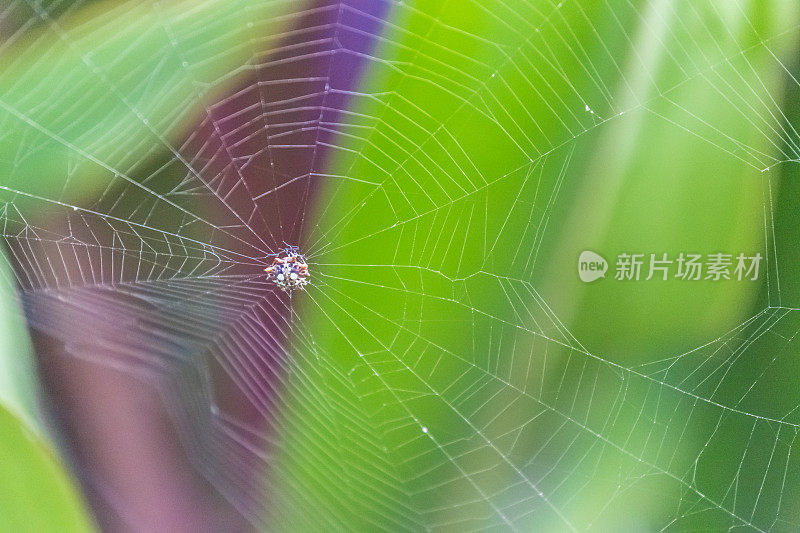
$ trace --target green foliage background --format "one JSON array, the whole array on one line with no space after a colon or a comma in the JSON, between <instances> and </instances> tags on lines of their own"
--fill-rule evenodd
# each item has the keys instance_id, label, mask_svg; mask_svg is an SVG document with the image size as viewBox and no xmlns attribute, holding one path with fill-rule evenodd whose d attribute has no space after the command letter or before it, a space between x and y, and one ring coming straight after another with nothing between
<instances>
[{"instance_id":1,"label":"green foliage background","mask_svg":"<svg viewBox=\"0 0 800 533\"><path fill-rule=\"evenodd\" d=\"M766 311L767 289L755 283L683 281L581 284L574 272L580 250L598 250L610 259L622 252L738 251L754 253L765 248L765 213L785 165L766 171L758 153L775 154L775 139L763 131L782 131L776 114L762 127L763 110L749 98L781 98L795 51L796 12L788 3L637 2L622 7L602 2L564 3L563 9L488 3L417 2L401 16L377 55L388 60L371 73L366 92L379 96L359 108L347 153L337 160L334 173L384 183L381 189L349 180L332 184L320 210L318 234L325 247L301 318L312 334L313 348L293 388L279 471L285 472L276 521L284 527L316 528L334 518L365 530L378 525L476 528L506 525L504 515L523 514L513 525L524 530L655 530L671 522L676 529L726 530L730 525L767 528L774 513L795 520L786 502L798 500L792 483L759 492L766 457L776 438L784 455L797 426L759 427L752 416L738 416L714 404L779 417L797 403L796 386L762 361L796 345L777 338L745 348L760 371L693 391L674 386L720 346L689 352L717 339L720 345L753 333L748 327L728 333L750 317L781 316L780 331L791 331L798 319L781 311ZM666 387L657 362L688 352L674 364ZM763 515L739 516L736 508L756 504ZM625 113L611 115L610 100ZM742 400L742 386L756 389ZM783 411L769 403L777 395Z\"/></svg>"},{"instance_id":2,"label":"green foliage background","mask_svg":"<svg viewBox=\"0 0 800 533\"><path fill-rule=\"evenodd\" d=\"M395 11L363 86L374 98L358 100L330 173L357 178L330 183L317 207L310 244L316 247L313 285L300 302L295 350L300 370L289 376L278 455L265 474L271 530L313 530L344 523L348 529L509 526L532 530L621 530L749 528L787 530L800 523L797 485L773 479L772 459L790 448L798 425L783 417L800 403L796 367L785 354L797 353L797 277L796 162L778 163L790 129L779 110L794 120L797 84L790 76L797 51L798 8L790 1L736 2L564 2L562 6L526 2L417 0ZM210 83L248 59L250 32L277 32L282 21L275 12L275 28L248 29L244 2L211 1L189 16L158 1L116 13L111 2L92 5L62 24L66 33L19 43L4 55L28 54L27 67L6 68L0 82L0 120L16 133L0 141L0 188L46 199L62 188L77 205L104 189L116 154L145 159L158 141L174 138L216 93L198 95L177 66L160 63L158 51L169 44L157 21L166 18L177 31L206 23L204 38L184 46ZM0 515L18 523L35 514L39 530L84 530L92 527L37 418L30 348L8 282L2 296L0 368L10 383L0 391ZM702 282L580 283L573 270L580 250L596 250L611 259L621 252L754 252L767 250L767 239L775 239L768 283ZM723 349L743 345L752 373L735 367L730 377L708 384L692 382L692 371ZM62 182L75 153L95 158L76 180ZM88 55L120 91L110 92L86 72ZM19 145L39 147L19 161ZM99 102L86 114L74 102Z\"/></svg>"}]
</instances>

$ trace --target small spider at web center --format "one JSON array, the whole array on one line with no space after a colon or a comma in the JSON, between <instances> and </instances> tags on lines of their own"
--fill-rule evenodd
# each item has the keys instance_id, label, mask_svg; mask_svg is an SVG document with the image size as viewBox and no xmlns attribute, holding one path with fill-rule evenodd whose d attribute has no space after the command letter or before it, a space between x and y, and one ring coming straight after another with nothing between
<instances>
[{"instance_id":1,"label":"small spider at web center","mask_svg":"<svg viewBox=\"0 0 800 533\"><path fill-rule=\"evenodd\" d=\"M275 253L272 265L264 269L270 280L283 291L291 294L294 290L303 288L308 284L310 276L307 262L305 256L298 253L298 248L295 246L288 246L276 254Z\"/></svg>"}]
</instances>

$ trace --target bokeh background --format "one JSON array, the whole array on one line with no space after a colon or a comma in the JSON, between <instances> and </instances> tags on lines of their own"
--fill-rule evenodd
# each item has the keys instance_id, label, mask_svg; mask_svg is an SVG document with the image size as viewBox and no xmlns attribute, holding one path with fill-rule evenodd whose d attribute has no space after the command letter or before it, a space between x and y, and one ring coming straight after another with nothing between
<instances>
[{"instance_id":1,"label":"bokeh background","mask_svg":"<svg viewBox=\"0 0 800 533\"><path fill-rule=\"evenodd\" d=\"M487 530L560 531L795 531L800 528L800 465L797 458L800 222L797 184L800 8L791 0L519 0L286 0L66 1L0 1L0 359L0 529L11 531ZM624 253L760 253L765 259L755 281L613 280L613 259ZM306 291L287 295L271 287L262 270L285 245L296 245L308 258L313 282ZM585 285L577 275L578 255L592 249L612 262L607 278Z\"/></svg>"}]
</instances>

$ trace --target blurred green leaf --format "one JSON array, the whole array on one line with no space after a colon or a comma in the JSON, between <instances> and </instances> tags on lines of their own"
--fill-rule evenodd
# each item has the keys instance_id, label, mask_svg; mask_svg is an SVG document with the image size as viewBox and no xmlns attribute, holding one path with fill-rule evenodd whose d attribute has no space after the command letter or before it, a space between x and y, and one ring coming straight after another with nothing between
<instances>
[{"instance_id":1,"label":"blurred green leaf","mask_svg":"<svg viewBox=\"0 0 800 533\"><path fill-rule=\"evenodd\" d=\"M8 191L0 200L10 197L14 190L54 200L54 191L61 191L58 201L74 205L91 192L107 187L114 178L135 179L131 168L146 163L156 147L172 146L173 157L180 157L174 144L245 71L244 66L258 51L266 53L287 22L286 14L303 8L307 1L293 2L226 0L162 2L154 1L119 3L109 0L89 5L57 20L48 19L0 52L0 122L5 133L0 136L0 187Z\"/></svg>"},{"instance_id":2,"label":"blurred green leaf","mask_svg":"<svg viewBox=\"0 0 800 533\"><path fill-rule=\"evenodd\" d=\"M30 431L41 433L37 392L36 369L33 352L20 306L17 300L13 274L3 255L3 250L0 246L0 404L23 421Z\"/></svg>"},{"instance_id":3,"label":"blurred green leaf","mask_svg":"<svg viewBox=\"0 0 800 533\"><path fill-rule=\"evenodd\" d=\"M91 520L87 515L81 498L48 441L33 431L0 404L0 530L11 532L87 532L95 529Z\"/></svg>"},{"instance_id":4,"label":"blurred green leaf","mask_svg":"<svg viewBox=\"0 0 800 533\"><path fill-rule=\"evenodd\" d=\"M40 422L36 365L34 361L32 348L17 300L11 269L0 255L0 531L74 532L94 530L81 498L68 474L61 464L46 430Z\"/></svg>"},{"instance_id":5,"label":"blurred green leaf","mask_svg":"<svg viewBox=\"0 0 800 533\"><path fill-rule=\"evenodd\" d=\"M513 525L524 530L651 530L685 518L714 531L747 524L754 517L729 500L731 483L775 515L758 516L761 529L792 512L780 507L780 482L763 486L763 470L717 477L712 466L724 456L723 432L743 433L758 417L729 415L737 399L715 404L715 388L696 384L702 395L680 389L679 364L671 376L666 365L691 348L719 339L722 349L749 330L726 332L758 312L760 283L651 281L628 284L606 280L586 287L577 278L577 257L584 248L603 253L611 263L619 252L765 252L764 215L765 168L791 156L778 150L784 61L796 48L797 10L783 0L753 4L709 2L568 2L542 7L487 1L463 3L420 1L398 9L364 92L374 97L362 100L331 173L355 178L330 185L319 208L320 218L310 237L314 280L299 317L310 333L297 336L298 348L305 357L288 391L287 424L273 469L284 492L272 497L274 526L314 529L333 521L364 530L379 524L393 528L446 527L478 529ZM749 449L772 449L774 433L753 430Z\"/></svg>"}]
</instances>

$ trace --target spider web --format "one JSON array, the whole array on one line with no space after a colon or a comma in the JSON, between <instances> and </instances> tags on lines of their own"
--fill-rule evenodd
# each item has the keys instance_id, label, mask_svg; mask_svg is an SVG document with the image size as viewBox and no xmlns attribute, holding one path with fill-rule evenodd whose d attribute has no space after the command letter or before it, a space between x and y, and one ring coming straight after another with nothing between
<instances>
[{"instance_id":1,"label":"spider web","mask_svg":"<svg viewBox=\"0 0 800 533\"><path fill-rule=\"evenodd\" d=\"M1 88L2 135L14 138L14 160L2 162L0 224L30 326L62 341L71 353L157 384L195 467L255 526L264 529L471 529L606 530L610 528L788 530L800 527L796 442L800 397L786 376L797 375L795 338L800 327L785 241L777 233L776 175L800 157L797 134L781 106L785 86L800 88L788 59L799 26L785 5L763 27L750 17L746 2L521 1L317 2L294 9L286 2L249 2L242 12L221 17L212 9L174 25L166 3L141 4L158 23L121 51L135 58L141 43L155 42L158 70L124 75L103 58L103 42L89 54L84 44L96 27L112 27L136 3L120 2L75 31L62 24L88 3L4 2L7 51L25 40L41 61L52 52L36 43L54 40L74 53L76 78L27 79ZM636 131L643 122L668 128L756 183L763 228L758 243L767 260L764 296L751 311L736 310L733 326L682 349L645 350L641 357L593 349L557 300L576 296L577 281L561 298L552 288L547 258L559 251L561 199L578 188L588 167L583 152L616 131ZM286 297L269 284L262 271L285 243L296 244L308 259L312 281L306 292ZM66 155L59 188L25 180L22 170L55 146ZM97 106L87 87L99 85L130 121L92 138ZM258 32L278 12L286 24L274 47L235 38L241 22ZM209 27L228 23L219 53L203 54ZM205 62L224 63L235 46L246 61L210 78ZM225 405L221 382L230 382L247 407ZM81 175L98 175L99 193L81 196ZM710 95L716 107L684 97L690 88ZM627 148L623 143L607 147L609 168ZM189 87L175 103L166 88L177 82ZM54 87L44 102L18 93L21 86L30 94ZM145 109L152 101L171 101L169 109ZM76 107L85 124L66 121ZM191 121L179 140L170 132ZM15 69L32 58L19 54Z\"/></svg>"}]
</instances>

